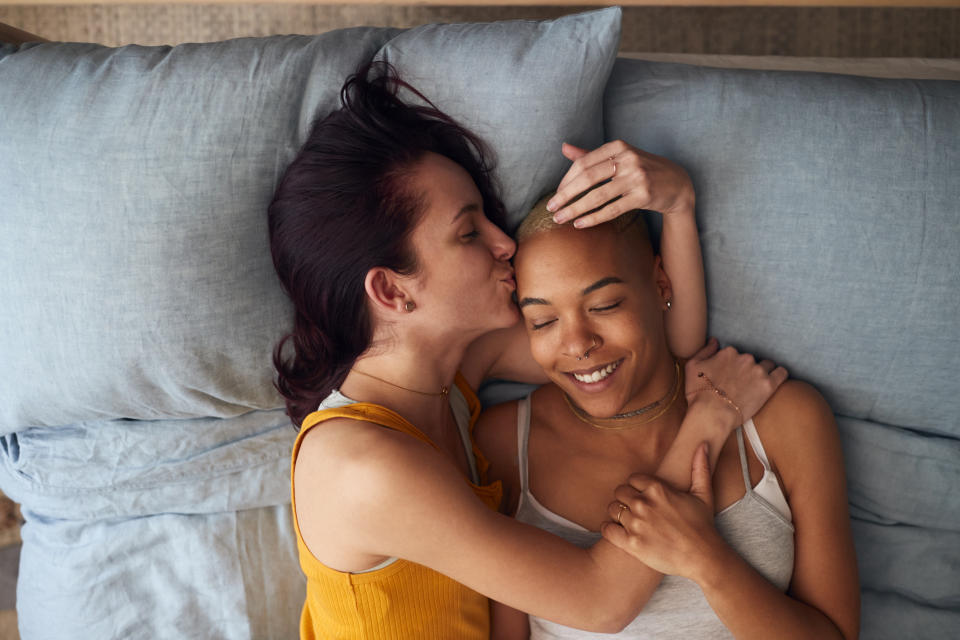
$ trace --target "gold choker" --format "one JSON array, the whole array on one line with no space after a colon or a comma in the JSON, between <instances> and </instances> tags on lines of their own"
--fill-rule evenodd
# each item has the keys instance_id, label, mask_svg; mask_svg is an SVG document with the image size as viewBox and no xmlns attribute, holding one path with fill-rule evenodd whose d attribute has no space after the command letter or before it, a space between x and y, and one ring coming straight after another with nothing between
<instances>
[{"instance_id":1,"label":"gold choker","mask_svg":"<svg viewBox=\"0 0 960 640\"><path fill-rule=\"evenodd\" d=\"M591 416L573 402L567 394L563 393L565 401L573 414L580 420L597 428L607 430L624 430L650 423L664 415L674 404L679 396L679 392L682 385L682 372L679 361L675 361L675 380L670 390L660 399L639 409L604 418ZM636 420L640 416L644 416Z\"/></svg>"}]
</instances>

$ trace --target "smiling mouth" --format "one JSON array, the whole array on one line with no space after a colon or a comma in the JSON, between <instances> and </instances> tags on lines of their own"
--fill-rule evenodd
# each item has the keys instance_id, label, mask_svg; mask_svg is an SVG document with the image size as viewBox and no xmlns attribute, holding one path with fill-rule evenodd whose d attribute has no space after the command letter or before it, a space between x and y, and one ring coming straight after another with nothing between
<instances>
[{"instance_id":1,"label":"smiling mouth","mask_svg":"<svg viewBox=\"0 0 960 640\"><path fill-rule=\"evenodd\" d=\"M623 361L623 358L612 363L606 364L591 370L580 371L567 373L579 382L588 384L595 383L605 379L613 373L620 365Z\"/></svg>"}]
</instances>

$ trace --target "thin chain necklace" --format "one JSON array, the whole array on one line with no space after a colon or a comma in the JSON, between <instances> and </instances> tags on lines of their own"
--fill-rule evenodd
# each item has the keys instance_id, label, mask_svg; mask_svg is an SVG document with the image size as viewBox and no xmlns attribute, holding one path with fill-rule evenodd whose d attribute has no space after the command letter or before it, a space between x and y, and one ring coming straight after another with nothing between
<instances>
[{"instance_id":1,"label":"thin chain necklace","mask_svg":"<svg viewBox=\"0 0 960 640\"><path fill-rule=\"evenodd\" d=\"M399 389L427 396L447 396L449 393L449 389L447 386L441 385L441 390L438 392L430 392L422 391L401 386L384 379L365 372L354 369L352 369L352 372L374 379Z\"/></svg>"},{"instance_id":2,"label":"thin chain necklace","mask_svg":"<svg viewBox=\"0 0 960 640\"><path fill-rule=\"evenodd\" d=\"M666 413L674 404L679 396L682 375L679 362L675 360L675 380L670 390L660 399L639 409L605 418L591 416L575 404L565 392L563 396L572 413L580 420L597 428L607 430L626 430L652 422ZM631 420L641 415L645 417L638 420ZM645 415L652 411L651 415Z\"/></svg>"}]
</instances>

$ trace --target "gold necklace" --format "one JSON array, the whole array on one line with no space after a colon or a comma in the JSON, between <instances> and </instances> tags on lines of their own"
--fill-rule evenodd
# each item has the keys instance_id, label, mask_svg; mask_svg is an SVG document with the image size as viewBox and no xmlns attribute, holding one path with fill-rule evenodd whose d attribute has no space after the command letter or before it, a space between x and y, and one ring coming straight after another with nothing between
<instances>
[{"instance_id":1,"label":"gold necklace","mask_svg":"<svg viewBox=\"0 0 960 640\"><path fill-rule=\"evenodd\" d=\"M406 391L428 396L447 396L449 393L449 389L447 386L441 385L441 392L426 392L401 386L368 373L354 369L351 369L352 372L374 379L389 385Z\"/></svg>"},{"instance_id":2,"label":"gold necklace","mask_svg":"<svg viewBox=\"0 0 960 640\"><path fill-rule=\"evenodd\" d=\"M591 416L575 404L565 392L563 396L572 413L580 420L597 428L607 430L624 430L650 423L662 416L671 408L678 398L681 385L681 368L679 362L675 360L675 379L671 389L660 399L639 409L605 418ZM637 421L632 419L641 415L645 416ZM651 415L644 415L658 408Z\"/></svg>"}]
</instances>

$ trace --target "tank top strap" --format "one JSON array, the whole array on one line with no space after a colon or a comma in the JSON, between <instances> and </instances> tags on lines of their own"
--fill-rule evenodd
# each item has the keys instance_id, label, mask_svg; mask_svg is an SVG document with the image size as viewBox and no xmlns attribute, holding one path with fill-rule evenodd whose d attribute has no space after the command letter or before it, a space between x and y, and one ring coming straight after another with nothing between
<instances>
[{"instance_id":1,"label":"tank top strap","mask_svg":"<svg viewBox=\"0 0 960 640\"><path fill-rule=\"evenodd\" d=\"M759 437L755 424L751 418L743 424L743 429L752 448L754 453L762 465L765 471L771 470L771 465Z\"/></svg>"},{"instance_id":2,"label":"tank top strap","mask_svg":"<svg viewBox=\"0 0 960 640\"><path fill-rule=\"evenodd\" d=\"M374 403L357 402L345 406L318 410L308 415L304 420L301 427L301 435L318 424L334 418L348 418L372 423L410 435L428 444L439 452L439 447L427 436L411 423L393 410Z\"/></svg>"},{"instance_id":3,"label":"tank top strap","mask_svg":"<svg viewBox=\"0 0 960 640\"><path fill-rule=\"evenodd\" d=\"M518 469L521 493L526 493L528 490L528 460L529 438L531 415L531 396L528 395L518 401L517 412L517 443Z\"/></svg>"},{"instance_id":4,"label":"tank top strap","mask_svg":"<svg viewBox=\"0 0 960 640\"><path fill-rule=\"evenodd\" d=\"M752 482L750 476L749 466L743 435L743 427L738 427L736 431L742 474L745 486L746 492L749 493L752 491Z\"/></svg>"}]
</instances>

